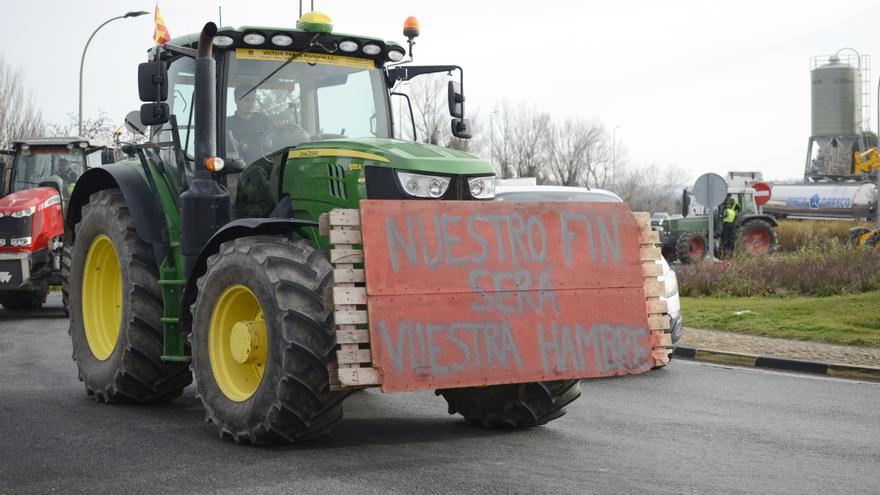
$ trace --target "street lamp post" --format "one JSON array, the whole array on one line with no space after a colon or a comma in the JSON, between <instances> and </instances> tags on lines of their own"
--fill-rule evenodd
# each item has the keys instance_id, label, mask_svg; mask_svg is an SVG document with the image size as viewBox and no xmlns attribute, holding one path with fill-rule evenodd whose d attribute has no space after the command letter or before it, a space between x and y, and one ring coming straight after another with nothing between
<instances>
[{"instance_id":1,"label":"street lamp post","mask_svg":"<svg viewBox=\"0 0 880 495\"><path fill-rule=\"evenodd\" d=\"M109 19L97 27L88 39L84 47L81 59L79 78L78 116L78 135L82 136L83 132L82 93L83 70L86 53L90 43L99 30L106 25L114 20L133 17L136 17L148 14L150 12L142 11L131 11L119 16Z\"/></svg>"},{"instance_id":2,"label":"street lamp post","mask_svg":"<svg viewBox=\"0 0 880 495\"><path fill-rule=\"evenodd\" d=\"M615 181L617 180L616 171L617 160L616 151L616 132L618 128L623 126L618 125L613 127L613 136L612 151L613 155L612 160L612 175Z\"/></svg>"}]
</instances>

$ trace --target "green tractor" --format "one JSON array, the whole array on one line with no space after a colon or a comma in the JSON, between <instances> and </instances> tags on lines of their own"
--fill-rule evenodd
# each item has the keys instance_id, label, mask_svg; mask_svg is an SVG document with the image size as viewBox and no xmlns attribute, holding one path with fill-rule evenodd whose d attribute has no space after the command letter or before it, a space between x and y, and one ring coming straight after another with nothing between
<instances>
[{"instance_id":1,"label":"green tractor","mask_svg":"<svg viewBox=\"0 0 880 495\"><path fill-rule=\"evenodd\" d=\"M395 139L390 102L395 84L423 74L461 72L460 67L401 65L408 51L394 42L333 32L328 17L313 11L301 17L296 29L248 27L236 29L207 24L199 34L178 38L151 51L149 61L138 66L142 124L151 128L149 143L124 147L128 160L87 171L75 186L66 218L66 245L73 246L65 288L70 293L72 354L87 392L98 401L156 403L176 399L195 378L197 394L222 437L253 443L300 440L320 433L341 417L345 391L330 390L327 365L336 343L331 311L324 306L324 291L333 283L328 238L319 231L320 215L335 208L358 208L360 199L489 201L495 194L493 165L460 151ZM468 419L491 425L531 426L557 418L580 392L578 379L564 382L490 386L460 394L443 393L453 410L474 412ZM448 92L453 135L469 139L460 81L450 81ZM418 27L409 21L404 30L411 51Z\"/></svg>"},{"instance_id":2,"label":"green tractor","mask_svg":"<svg viewBox=\"0 0 880 495\"><path fill-rule=\"evenodd\" d=\"M697 262L708 256L709 214L694 214L690 207L692 196L686 189L683 194L683 217L665 219L662 224L661 238L663 255L670 262L676 260L685 264ZM777 236L774 228L778 226L778 221L770 215L762 214L755 202L755 188L728 188L728 195L735 199L740 208L737 216L735 248L753 256L775 253L777 242ZM716 253L720 253L722 225L721 220L723 205L708 213L714 215L714 236Z\"/></svg>"}]
</instances>

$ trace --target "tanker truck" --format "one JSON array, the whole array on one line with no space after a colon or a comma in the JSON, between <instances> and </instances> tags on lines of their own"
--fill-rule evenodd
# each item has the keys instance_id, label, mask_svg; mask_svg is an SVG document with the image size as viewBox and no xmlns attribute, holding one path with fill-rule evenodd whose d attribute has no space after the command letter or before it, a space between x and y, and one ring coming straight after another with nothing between
<instances>
[{"instance_id":1,"label":"tanker truck","mask_svg":"<svg viewBox=\"0 0 880 495\"><path fill-rule=\"evenodd\" d=\"M773 184L771 199L763 207L763 212L778 218L799 218L873 220L877 212L878 189L876 184L865 182L822 182L818 183L784 184Z\"/></svg>"}]
</instances>

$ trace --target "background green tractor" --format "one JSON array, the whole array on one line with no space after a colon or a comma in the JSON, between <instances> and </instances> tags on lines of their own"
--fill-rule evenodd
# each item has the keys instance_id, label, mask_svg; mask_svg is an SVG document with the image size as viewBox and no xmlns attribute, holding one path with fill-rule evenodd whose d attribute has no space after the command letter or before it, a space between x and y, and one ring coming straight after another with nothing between
<instances>
[{"instance_id":1,"label":"background green tractor","mask_svg":"<svg viewBox=\"0 0 880 495\"><path fill-rule=\"evenodd\" d=\"M683 217L663 220L661 234L663 255L670 261L677 260L682 263L692 263L702 259L708 255L709 214L715 215L714 224L715 252L720 253L722 225L721 220L721 212L724 208L723 204L713 211L695 215L690 207L692 198L687 190L683 195ZM778 222L774 217L761 213L755 202L755 190L751 188L728 188L728 194L734 197L741 208L736 220L736 239L735 248L753 256L776 252L777 236L774 228L778 226Z\"/></svg>"},{"instance_id":2,"label":"background green tractor","mask_svg":"<svg viewBox=\"0 0 880 495\"><path fill-rule=\"evenodd\" d=\"M490 163L459 151L395 140L390 101L394 83L427 73L462 71L456 66L394 65L407 55L401 45L372 38L333 33L328 17L312 11L299 20L296 28L221 28L209 22L200 34L179 38L150 52L150 61L138 67L142 124L152 127L150 143L123 147L131 159L87 172L76 185L66 219L68 243L74 247L67 284L71 299L70 333L76 362L88 393L103 401L163 402L177 397L195 378L197 393L220 435L244 442L294 441L318 434L341 417L344 392L330 391L327 364L336 343L331 311L324 306L324 291L333 284L327 237L319 235L318 218L333 208L358 208L360 199L488 200L494 196L494 170ZM578 380L564 382L500 385L442 393L452 410L463 411L474 422L530 427L561 416L566 405L580 394ZM460 81L450 81L449 98L453 135L468 139ZM411 45L418 28L410 22L404 32Z\"/></svg>"}]
</instances>

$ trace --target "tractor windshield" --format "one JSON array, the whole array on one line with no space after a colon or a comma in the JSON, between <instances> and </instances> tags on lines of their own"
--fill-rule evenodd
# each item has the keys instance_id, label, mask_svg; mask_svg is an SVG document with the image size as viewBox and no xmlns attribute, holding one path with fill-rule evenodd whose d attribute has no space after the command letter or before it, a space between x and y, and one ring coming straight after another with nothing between
<instances>
[{"instance_id":1,"label":"tractor windshield","mask_svg":"<svg viewBox=\"0 0 880 495\"><path fill-rule=\"evenodd\" d=\"M23 151L16 155L13 176L13 191L17 192L36 187L45 186L55 187L61 192L63 197L67 198L72 190L75 182L84 171L87 165L83 150L76 148L70 150L65 147L57 147L45 148L41 147Z\"/></svg>"},{"instance_id":2,"label":"tractor windshield","mask_svg":"<svg viewBox=\"0 0 880 495\"><path fill-rule=\"evenodd\" d=\"M297 145L305 141L349 137L391 137L391 130L387 90L382 72L371 60L335 55L321 55L309 53L293 61L254 89L257 84L287 61L293 52L272 50L238 49L230 55L225 103L227 156L238 155L249 163L266 154L284 147Z\"/></svg>"}]
</instances>

